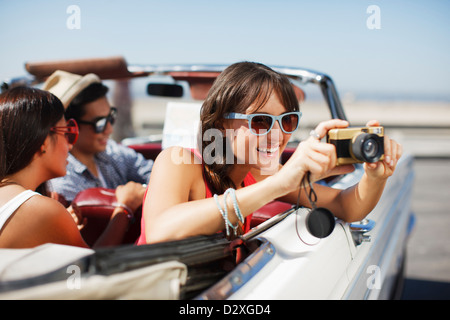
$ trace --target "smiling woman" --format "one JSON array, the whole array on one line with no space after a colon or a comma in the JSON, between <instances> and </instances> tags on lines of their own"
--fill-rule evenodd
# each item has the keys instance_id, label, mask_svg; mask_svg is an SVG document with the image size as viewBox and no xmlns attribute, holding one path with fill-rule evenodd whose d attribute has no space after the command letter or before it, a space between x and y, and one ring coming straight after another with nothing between
<instances>
[{"instance_id":1,"label":"smiling woman","mask_svg":"<svg viewBox=\"0 0 450 320\"><path fill-rule=\"evenodd\" d=\"M274 197L273 190L264 187L264 183L258 184L250 171L253 168L273 168L278 169L278 160L290 137L290 132L299 125L299 102L289 79L261 64L245 62L231 65L216 79L202 107L201 114L201 132L206 133L211 131L218 132L214 139L201 139L201 150L190 152L182 152L178 147L163 151L156 161L154 170L150 182L146 199L144 203L142 235L137 243L142 244L147 242L147 234L150 241L185 237L198 234L210 234L222 230L226 226L232 226L236 231L239 224L244 233L250 229L250 217L243 219ZM259 199L239 214L242 208L242 198L238 203L237 191L230 191L254 185L268 193L264 199ZM272 133L259 136L249 131L249 124L253 124L253 129L261 125L256 123L260 119L272 121L265 131ZM151 226L164 229L159 223L168 223L173 219L177 220L176 227L166 235L159 234ZM247 119L237 119L237 113L246 114L252 114L256 112L261 113L260 117L251 116L251 122ZM182 216L170 218L170 211L187 207ZM212 145L215 152L212 162L208 156ZM229 202L222 207L224 200L223 194L228 195ZM188 212L194 210L198 206L203 209L192 215ZM160 198L161 191L166 193L167 197ZM185 219L199 223L186 224ZM199 157L203 162L196 161ZM236 214L240 217L240 223Z\"/></svg>"},{"instance_id":2,"label":"smiling woman","mask_svg":"<svg viewBox=\"0 0 450 320\"><path fill-rule=\"evenodd\" d=\"M347 127L349 122L336 119L322 122L315 128L315 135L301 143L288 161L283 166L278 162L292 134L298 126L300 117L299 104L293 86L287 77L262 64L250 62L240 62L227 67L216 79L203 103L200 116L202 133L214 130L214 139L205 139L203 134L198 135L203 138L199 143L199 150L188 150L178 147L166 148L156 159L144 201L141 234L138 244L185 238L196 235L209 235L223 230L232 237L249 230L252 213L273 200L278 199L289 203L310 206L305 192L299 194L301 182L306 175L314 182L323 178L353 171L353 165L337 166L335 146L320 141L330 129ZM374 208L382 192L386 180L393 172L402 151L394 141L385 138L386 148L393 161L367 165L365 173L359 184L342 191L318 184L314 186L317 197L317 206L326 208L345 221L361 220ZM380 125L376 121L367 125ZM213 149L215 154L208 154Z\"/></svg>"},{"instance_id":3,"label":"smiling woman","mask_svg":"<svg viewBox=\"0 0 450 320\"><path fill-rule=\"evenodd\" d=\"M247 155L247 161L255 162L259 155L264 156L261 152L256 153L238 142L244 142L248 138L250 143L255 143L257 139L266 142L258 146L266 149L275 146L279 148L280 141L285 144L280 146L281 152L288 142L290 133L283 131L287 136L280 134L279 126L281 123L275 124L278 121L271 121L271 126L261 127L261 122L255 122L262 117L256 117L255 113L262 113L271 117L282 114L299 112L299 102L291 84L287 78L261 64L246 62L232 65L218 77L210 91L202 107L201 113L202 133L212 128L232 130L234 136L241 134L247 135L247 138L235 139L238 150L234 150L234 154L240 164L243 156ZM229 178L229 171L233 168L233 164L228 164L224 161L205 166L205 175L207 184L211 187L212 192L222 194L226 189L231 187L236 188L236 184ZM278 130L272 130L270 135L256 139L255 134L259 135L268 134L273 125ZM209 145L209 141L202 141L202 152ZM257 127L261 128L261 133L253 131ZM224 149L223 156L231 151ZM228 87L226 83L234 84ZM228 143L223 143L225 149ZM298 118L296 128L298 127L299 116ZM244 114L242 117L237 114ZM222 139L226 139L225 134Z\"/></svg>"}]
</instances>

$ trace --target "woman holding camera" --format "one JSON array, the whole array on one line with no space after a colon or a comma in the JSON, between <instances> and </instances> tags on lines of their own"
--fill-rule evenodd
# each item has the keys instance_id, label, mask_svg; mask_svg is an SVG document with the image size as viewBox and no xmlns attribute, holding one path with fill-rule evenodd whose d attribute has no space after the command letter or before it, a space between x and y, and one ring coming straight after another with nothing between
<instances>
[{"instance_id":1,"label":"woman holding camera","mask_svg":"<svg viewBox=\"0 0 450 320\"><path fill-rule=\"evenodd\" d=\"M200 150L190 150L174 147L162 151L155 162L143 206L142 230L138 244L180 239L196 235L207 235L222 231L238 232L239 227L248 232L251 213L275 199L295 204L300 190L300 183L306 175L314 182L329 176L353 172L353 165L336 166L336 151L334 146L320 141L330 129L348 127L347 121L336 119L322 122L315 129L309 138L301 143L285 165L279 165L279 159L291 135L298 127L301 115L298 101L288 78L261 64L248 62L242 62L231 65L219 75L209 92L201 110L201 127L203 133ZM385 136L385 159L376 163L365 164L365 173L358 184L346 190L338 190L314 183L318 206L327 208L337 217L347 221L361 220L375 207L382 193L387 178L392 175L402 152L400 145ZM302 190L299 204L309 206L307 190ZM375 121L370 121L369 126L380 125Z\"/></svg>"}]
</instances>

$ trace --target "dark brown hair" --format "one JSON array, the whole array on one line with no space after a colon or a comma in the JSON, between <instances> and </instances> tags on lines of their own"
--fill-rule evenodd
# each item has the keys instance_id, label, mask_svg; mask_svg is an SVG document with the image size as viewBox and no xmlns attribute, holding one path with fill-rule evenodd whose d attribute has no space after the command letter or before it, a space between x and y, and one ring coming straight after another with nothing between
<instances>
[{"instance_id":1,"label":"dark brown hair","mask_svg":"<svg viewBox=\"0 0 450 320\"><path fill-rule=\"evenodd\" d=\"M50 128L56 124L64 116L64 107L58 98L49 92L29 87L15 87L0 94L0 186L3 179L7 176L15 173L26 167L32 160L35 153L39 151L41 146L50 132Z\"/></svg>"},{"instance_id":2,"label":"dark brown hair","mask_svg":"<svg viewBox=\"0 0 450 320\"><path fill-rule=\"evenodd\" d=\"M218 76L211 88L201 108L201 133L205 133L208 129L220 128L225 114L233 112L241 113L245 113L248 107L254 103L256 104L256 110L264 106L267 102L273 92L276 92L280 100L288 111L299 111L299 104L292 85L287 77L260 63L248 62L240 62L229 66ZM224 158L223 161L218 161L211 163L204 162L204 175L212 193L222 194L228 187L237 188L228 176L233 164L227 164ZM201 148L202 156L206 147L212 143L219 143L214 141L211 142L201 139ZM222 154L225 158L226 153L226 136L221 143L224 149Z\"/></svg>"},{"instance_id":3,"label":"dark brown hair","mask_svg":"<svg viewBox=\"0 0 450 320\"><path fill-rule=\"evenodd\" d=\"M80 92L71 102L67 108L65 112L65 116L66 120L70 119L72 118L76 120L80 120L84 115L86 111L84 105L94 101L101 98L105 97L109 89L104 84L95 82L91 84Z\"/></svg>"}]
</instances>

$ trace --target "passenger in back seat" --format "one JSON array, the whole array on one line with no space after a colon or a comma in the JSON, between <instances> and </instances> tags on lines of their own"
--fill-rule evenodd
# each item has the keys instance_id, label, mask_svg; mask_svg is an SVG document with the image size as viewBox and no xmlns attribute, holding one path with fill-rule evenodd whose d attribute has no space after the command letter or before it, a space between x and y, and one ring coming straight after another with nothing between
<instances>
[{"instance_id":1,"label":"passenger in back seat","mask_svg":"<svg viewBox=\"0 0 450 320\"><path fill-rule=\"evenodd\" d=\"M66 172L67 156L78 137L78 129L75 121L64 119L64 108L58 98L48 92L33 88L17 87L6 91L0 95L0 248L29 248L47 243L51 243L87 247L71 215L59 202L46 196L45 182L52 178L63 176ZM128 217L124 208L115 208L113 216L101 238L96 242L94 246L119 245L128 227ZM118 198L122 201L126 200L127 195L120 193Z\"/></svg>"},{"instance_id":2,"label":"passenger in back seat","mask_svg":"<svg viewBox=\"0 0 450 320\"><path fill-rule=\"evenodd\" d=\"M115 189L122 184L121 192L127 194L125 206L134 211L142 205L143 195L145 191L143 184L147 184L154 161L145 159L142 155L130 148L121 145L110 139L117 114L121 110L110 106L106 96L108 88L102 84L98 76L91 74L82 76L58 70L51 75L44 84L43 89L51 92L60 98L66 110L65 115L66 119L72 118L76 120L79 126L80 135L78 140L71 151L68 158L67 174L63 177L50 180L50 188L70 203L80 191L95 187L102 187Z\"/></svg>"},{"instance_id":3,"label":"passenger in back seat","mask_svg":"<svg viewBox=\"0 0 450 320\"><path fill-rule=\"evenodd\" d=\"M279 159L288 142L291 135L298 127L301 115L297 98L288 78L259 63L243 62L231 65L218 76L201 108L201 128L199 140L199 148L196 152L176 147L169 148L161 152L155 162L144 203L140 237L137 244L150 243L184 238L196 235L208 235L223 230L229 235L239 234L239 228L244 227L243 232L247 231L249 218L254 211L275 199L295 204L300 190L300 183L309 172L312 183L328 176L343 174L353 171L353 165L336 166L336 151L333 145L320 141L330 129L348 127L348 122L337 119L322 122L316 128L313 135L299 145L294 153L284 165L280 165ZM315 184L318 206L327 208L344 221L357 221L366 216L378 202L387 179L393 172L402 152L399 144L385 136L385 160L365 165L365 172L359 184L346 190L336 190L323 185ZM300 205L310 206L305 192L301 192ZM379 125L376 120L367 125Z\"/></svg>"}]
</instances>

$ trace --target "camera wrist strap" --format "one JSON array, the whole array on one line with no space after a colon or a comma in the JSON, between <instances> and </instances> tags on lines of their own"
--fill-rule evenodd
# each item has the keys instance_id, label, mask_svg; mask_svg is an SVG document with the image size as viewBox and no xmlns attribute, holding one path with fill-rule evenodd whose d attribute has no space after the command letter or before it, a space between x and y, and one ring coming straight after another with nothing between
<instances>
[{"instance_id":1,"label":"camera wrist strap","mask_svg":"<svg viewBox=\"0 0 450 320\"><path fill-rule=\"evenodd\" d=\"M301 181L297 199L296 210L298 210L300 205L300 195L303 187L313 210L317 208L316 203L317 199L317 195L315 192L310 179L310 172L308 171L303 177ZM307 180L307 182L310 188L309 192L307 192L306 188L306 184L305 180Z\"/></svg>"}]
</instances>

